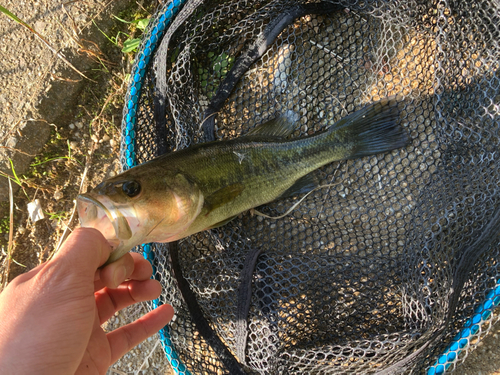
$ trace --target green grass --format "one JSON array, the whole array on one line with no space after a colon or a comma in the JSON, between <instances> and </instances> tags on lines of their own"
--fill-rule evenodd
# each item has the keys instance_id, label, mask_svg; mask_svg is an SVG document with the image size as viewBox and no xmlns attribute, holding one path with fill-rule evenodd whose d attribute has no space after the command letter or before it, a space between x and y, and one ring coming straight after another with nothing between
<instances>
[{"instance_id":1,"label":"green grass","mask_svg":"<svg viewBox=\"0 0 500 375\"><path fill-rule=\"evenodd\" d=\"M96 28L115 46L121 48L121 52L126 54L136 52L140 44L141 40L139 37L145 30L149 22L149 18L145 18L144 14L142 13L135 12L130 21L128 21L114 14L113 17L120 22L127 25L128 29L127 32L119 30L118 31L114 30L108 35L93 21ZM127 38L122 42L122 36ZM137 32L138 29L141 32ZM131 35L133 32L134 36Z\"/></svg>"}]
</instances>

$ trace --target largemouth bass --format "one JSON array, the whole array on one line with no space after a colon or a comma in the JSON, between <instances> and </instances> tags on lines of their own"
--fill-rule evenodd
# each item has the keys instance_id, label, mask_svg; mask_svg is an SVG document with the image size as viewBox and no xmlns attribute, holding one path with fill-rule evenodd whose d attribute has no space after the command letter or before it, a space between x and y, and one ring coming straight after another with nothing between
<instances>
[{"instance_id":1,"label":"largemouth bass","mask_svg":"<svg viewBox=\"0 0 500 375\"><path fill-rule=\"evenodd\" d=\"M297 128L295 123L282 117L259 126L247 135L236 139L203 143L162 156L126 171L103 182L89 192L78 196L77 205L81 226L98 228L114 249L108 262L114 261L139 244L154 242L172 242L201 231L223 225L242 212L278 199L311 190L315 187L311 172L331 162L387 152L405 146L409 140L405 130L398 125L399 113L396 99L390 98L371 104L339 121L325 131L315 135L289 140L285 139Z\"/></svg>"}]
</instances>

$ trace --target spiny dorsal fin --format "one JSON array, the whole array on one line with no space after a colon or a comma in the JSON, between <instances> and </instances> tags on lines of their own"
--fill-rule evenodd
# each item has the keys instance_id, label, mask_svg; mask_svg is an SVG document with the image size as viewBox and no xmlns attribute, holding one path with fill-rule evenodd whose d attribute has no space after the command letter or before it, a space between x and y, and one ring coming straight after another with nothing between
<instances>
[{"instance_id":1,"label":"spiny dorsal fin","mask_svg":"<svg viewBox=\"0 0 500 375\"><path fill-rule=\"evenodd\" d=\"M293 111L289 111L285 114L283 114L265 123L259 125L250 131L247 135L254 135L274 137L285 138L289 136L293 131L297 129L297 125L298 117Z\"/></svg>"}]
</instances>

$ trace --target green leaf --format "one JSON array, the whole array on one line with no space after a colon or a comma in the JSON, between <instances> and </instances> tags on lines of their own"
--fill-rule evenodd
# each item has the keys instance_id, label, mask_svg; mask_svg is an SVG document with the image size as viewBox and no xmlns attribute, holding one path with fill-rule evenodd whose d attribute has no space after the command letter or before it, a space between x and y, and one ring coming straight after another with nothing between
<instances>
[{"instance_id":1,"label":"green leaf","mask_svg":"<svg viewBox=\"0 0 500 375\"><path fill-rule=\"evenodd\" d=\"M141 39L136 38L134 39L127 39L124 43L124 47L122 48L122 52L125 53L132 52L136 50L140 44L141 40Z\"/></svg>"},{"instance_id":2,"label":"green leaf","mask_svg":"<svg viewBox=\"0 0 500 375\"><path fill-rule=\"evenodd\" d=\"M132 22L124 20L124 19L117 17L119 16L113 15L113 17L122 22L128 24L132 23Z\"/></svg>"},{"instance_id":3,"label":"green leaf","mask_svg":"<svg viewBox=\"0 0 500 375\"><path fill-rule=\"evenodd\" d=\"M144 31L147 26L149 22L149 18L140 19L132 21L127 21L114 15L114 19L115 18L120 21L127 24L132 24L132 23L136 25L136 27L142 31Z\"/></svg>"},{"instance_id":4,"label":"green leaf","mask_svg":"<svg viewBox=\"0 0 500 375\"><path fill-rule=\"evenodd\" d=\"M15 179L14 180L10 179L19 185L20 186L22 186L22 184L20 180L15 171L12 159L9 158L10 166L11 164L11 169Z\"/></svg>"},{"instance_id":5,"label":"green leaf","mask_svg":"<svg viewBox=\"0 0 500 375\"><path fill-rule=\"evenodd\" d=\"M145 30L149 23L149 19L147 18L143 19L140 19L133 22L136 23L137 28L143 31Z\"/></svg>"},{"instance_id":6,"label":"green leaf","mask_svg":"<svg viewBox=\"0 0 500 375\"><path fill-rule=\"evenodd\" d=\"M0 12L4 13L5 14L10 18L16 22L32 30L34 29L26 23L20 19L15 15L8 10L2 6L0 4Z\"/></svg>"}]
</instances>

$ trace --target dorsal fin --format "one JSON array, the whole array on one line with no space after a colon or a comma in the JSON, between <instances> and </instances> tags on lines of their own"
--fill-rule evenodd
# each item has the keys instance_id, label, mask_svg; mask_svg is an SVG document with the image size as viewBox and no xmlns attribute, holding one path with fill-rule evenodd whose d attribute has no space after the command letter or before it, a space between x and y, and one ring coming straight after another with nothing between
<instances>
[{"instance_id":1,"label":"dorsal fin","mask_svg":"<svg viewBox=\"0 0 500 375\"><path fill-rule=\"evenodd\" d=\"M293 131L297 129L297 115L293 111L289 111L285 114L283 114L269 121L259 125L250 131L247 135L254 135L274 137L285 138L289 136Z\"/></svg>"}]
</instances>

